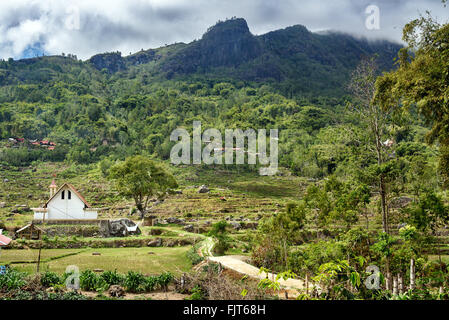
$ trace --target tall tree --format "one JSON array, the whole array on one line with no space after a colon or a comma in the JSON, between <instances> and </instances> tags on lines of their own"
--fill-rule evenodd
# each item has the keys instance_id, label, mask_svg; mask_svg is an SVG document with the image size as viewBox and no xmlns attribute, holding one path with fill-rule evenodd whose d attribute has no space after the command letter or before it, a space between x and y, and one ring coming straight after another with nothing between
<instances>
[{"instance_id":1,"label":"tall tree","mask_svg":"<svg viewBox=\"0 0 449 320\"><path fill-rule=\"evenodd\" d=\"M350 106L357 115L361 123L369 132L370 149L375 152L378 167L381 168L385 161L383 137L385 137L389 114L380 108L377 104L373 103L373 99L375 91L376 75L376 66L374 58L363 59L353 73L350 81L349 88L353 96L353 102ZM386 177L383 169L379 170L378 179L378 186L381 203L382 223L383 231L388 234L388 221Z\"/></svg>"},{"instance_id":2,"label":"tall tree","mask_svg":"<svg viewBox=\"0 0 449 320\"><path fill-rule=\"evenodd\" d=\"M441 145L440 152L440 171L446 183L449 182L449 74L449 24L440 24L431 17L428 11L427 16L423 16L408 23L403 30L403 39L409 46L400 50L398 61L399 67L394 71L385 74L377 80L374 101L385 110L395 109L406 111L415 106L432 127L427 137L429 143L439 141Z\"/></svg>"}]
</instances>

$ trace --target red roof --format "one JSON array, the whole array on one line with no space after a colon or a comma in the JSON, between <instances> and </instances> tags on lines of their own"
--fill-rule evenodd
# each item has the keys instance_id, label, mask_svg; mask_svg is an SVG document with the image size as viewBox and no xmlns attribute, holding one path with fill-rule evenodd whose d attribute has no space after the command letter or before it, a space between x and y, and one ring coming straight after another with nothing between
<instances>
[{"instance_id":1,"label":"red roof","mask_svg":"<svg viewBox=\"0 0 449 320\"><path fill-rule=\"evenodd\" d=\"M9 243L13 240L3 235L0 235L0 246L5 246L9 244Z\"/></svg>"}]
</instances>

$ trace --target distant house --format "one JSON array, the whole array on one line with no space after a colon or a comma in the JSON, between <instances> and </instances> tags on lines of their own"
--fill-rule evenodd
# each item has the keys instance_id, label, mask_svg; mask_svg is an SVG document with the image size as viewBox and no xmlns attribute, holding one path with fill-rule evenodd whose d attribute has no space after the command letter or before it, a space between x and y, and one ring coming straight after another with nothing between
<instances>
[{"instance_id":1,"label":"distant house","mask_svg":"<svg viewBox=\"0 0 449 320\"><path fill-rule=\"evenodd\" d=\"M16 238L26 239L31 240L37 240L41 239L43 231L43 230L39 228L33 224L29 224L16 231Z\"/></svg>"},{"instance_id":2,"label":"distant house","mask_svg":"<svg viewBox=\"0 0 449 320\"><path fill-rule=\"evenodd\" d=\"M54 180L53 180L50 186L50 197L43 207L39 208L33 208L34 214L34 219L43 221L52 220L88 220L97 219L97 210L91 207L85 199L71 184L65 183L58 189Z\"/></svg>"}]
</instances>

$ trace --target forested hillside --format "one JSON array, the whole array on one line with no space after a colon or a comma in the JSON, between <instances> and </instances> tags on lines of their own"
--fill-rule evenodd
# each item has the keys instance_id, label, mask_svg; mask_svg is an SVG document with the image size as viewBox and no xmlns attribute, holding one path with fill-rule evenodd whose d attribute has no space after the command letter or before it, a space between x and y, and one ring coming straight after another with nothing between
<instances>
[{"instance_id":1,"label":"forested hillside","mask_svg":"<svg viewBox=\"0 0 449 320\"><path fill-rule=\"evenodd\" d=\"M172 145L168 139L171 131L180 126L191 128L193 120L201 120L204 127L272 128L281 128L281 164L290 168L295 172L315 176L323 175L332 161L345 157L338 152L334 155L320 155L315 146L329 144L316 137L320 130L348 121L343 114L348 97L346 87L351 72L361 59L377 54L378 71L391 69L399 45L386 42L371 42L356 39L348 35L333 33L323 35L312 33L302 26L296 26L258 36L251 35L245 19L231 19L211 27L200 40L187 44L178 44L139 52L123 58L119 52L99 54L86 61L81 61L71 54L0 62L0 136L4 145L9 137L36 140L50 140L58 145L54 150L35 149L30 152L24 147L3 150L0 159L10 164L23 165L39 159L61 161L65 159L81 163L96 162L105 157L120 158L142 151L160 159L167 159Z\"/></svg>"}]
</instances>

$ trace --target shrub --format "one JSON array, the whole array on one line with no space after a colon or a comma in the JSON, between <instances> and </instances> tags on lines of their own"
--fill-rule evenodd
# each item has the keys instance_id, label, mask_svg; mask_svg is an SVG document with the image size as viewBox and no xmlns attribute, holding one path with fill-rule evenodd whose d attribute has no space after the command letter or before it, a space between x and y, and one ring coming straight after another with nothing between
<instances>
[{"instance_id":1,"label":"shrub","mask_svg":"<svg viewBox=\"0 0 449 320\"><path fill-rule=\"evenodd\" d=\"M129 271L126 276L124 284L127 291L135 293L139 292L144 291L146 282L145 276L143 274L139 272Z\"/></svg>"},{"instance_id":2,"label":"shrub","mask_svg":"<svg viewBox=\"0 0 449 320\"><path fill-rule=\"evenodd\" d=\"M91 291L95 291L97 288L99 281L99 277L92 271L88 269L80 273L80 287L82 290Z\"/></svg>"},{"instance_id":3,"label":"shrub","mask_svg":"<svg viewBox=\"0 0 449 320\"><path fill-rule=\"evenodd\" d=\"M174 278L173 274L169 272L165 272L158 276L158 285L163 289L167 289L168 286Z\"/></svg>"},{"instance_id":4,"label":"shrub","mask_svg":"<svg viewBox=\"0 0 449 320\"><path fill-rule=\"evenodd\" d=\"M0 289L12 290L21 288L22 287L26 284L25 278L27 273L23 273L18 271L14 269L7 269L6 273L1 275L0 276Z\"/></svg>"},{"instance_id":5,"label":"shrub","mask_svg":"<svg viewBox=\"0 0 449 320\"><path fill-rule=\"evenodd\" d=\"M145 290L146 292L150 292L156 289L159 283L159 277L154 276L150 276L145 278Z\"/></svg>"},{"instance_id":6,"label":"shrub","mask_svg":"<svg viewBox=\"0 0 449 320\"><path fill-rule=\"evenodd\" d=\"M204 258L199 255L197 251L199 246L193 246L187 253L187 258L191 261L192 265L196 265L204 260Z\"/></svg>"},{"instance_id":7,"label":"shrub","mask_svg":"<svg viewBox=\"0 0 449 320\"><path fill-rule=\"evenodd\" d=\"M229 237L226 229L227 225L228 225L226 221L221 221L212 225L212 229L209 231L208 236L211 236L218 240L214 248L214 252L215 252L220 255L224 254L229 248L230 246L230 237Z\"/></svg>"},{"instance_id":8,"label":"shrub","mask_svg":"<svg viewBox=\"0 0 449 320\"><path fill-rule=\"evenodd\" d=\"M191 291L191 296L184 299L187 300L203 300L205 299L204 294L200 286L198 285L196 285Z\"/></svg>"},{"instance_id":9,"label":"shrub","mask_svg":"<svg viewBox=\"0 0 449 320\"><path fill-rule=\"evenodd\" d=\"M46 271L41 277L41 284L46 287L52 287L56 285L62 284L63 282L59 275L55 273L50 271Z\"/></svg>"},{"instance_id":10,"label":"shrub","mask_svg":"<svg viewBox=\"0 0 449 320\"><path fill-rule=\"evenodd\" d=\"M106 271L102 273L100 277L101 277L108 286L115 285L121 285L124 283L125 279L125 277L117 272L116 270L112 271Z\"/></svg>"}]
</instances>

